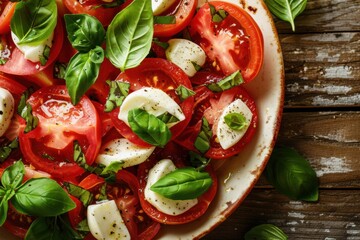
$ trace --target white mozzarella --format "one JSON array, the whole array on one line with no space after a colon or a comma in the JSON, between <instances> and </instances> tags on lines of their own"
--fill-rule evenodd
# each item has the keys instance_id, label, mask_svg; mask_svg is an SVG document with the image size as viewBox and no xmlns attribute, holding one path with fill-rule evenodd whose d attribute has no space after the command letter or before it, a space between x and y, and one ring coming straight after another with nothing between
<instances>
[{"instance_id":1,"label":"white mozzarella","mask_svg":"<svg viewBox=\"0 0 360 240\"><path fill-rule=\"evenodd\" d=\"M166 56L168 60L172 62L178 66L190 77L194 76L197 71L194 64L200 66L200 67L204 65L206 60L206 55L204 51L200 46L195 43L185 39L172 39L168 41L169 46L166 50Z\"/></svg>"},{"instance_id":2,"label":"white mozzarella","mask_svg":"<svg viewBox=\"0 0 360 240\"><path fill-rule=\"evenodd\" d=\"M152 0L152 9L154 16L159 15L168 9L172 4L176 2L176 0Z\"/></svg>"},{"instance_id":3,"label":"white mozzarella","mask_svg":"<svg viewBox=\"0 0 360 240\"><path fill-rule=\"evenodd\" d=\"M131 93L126 97L121 106L119 113L118 118L123 121L128 125L128 115L129 111L136 108L140 108L144 110L153 115L158 116L167 112L176 117L180 121L184 120L185 116L182 111L180 106L170 97L166 93L159 89L149 87L145 87ZM173 123L169 123L167 127L172 127L179 122L175 122Z\"/></svg>"},{"instance_id":4,"label":"white mozzarella","mask_svg":"<svg viewBox=\"0 0 360 240\"><path fill-rule=\"evenodd\" d=\"M54 34L53 32L48 38L41 42L35 45L22 44L18 44L19 40L17 36L12 32L11 31L11 35L14 43L19 50L24 54L24 58L31 61L35 63L40 61L40 56L43 56L44 50L46 46L47 46L51 48L52 46L52 42Z\"/></svg>"},{"instance_id":5,"label":"white mozzarella","mask_svg":"<svg viewBox=\"0 0 360 240\"><path fill-rule=\"evenodd\" d=\"M131 142L124 138L116 139L112 140L104 145L100 150L100 152L96 159L96 162L102 164L106 166L110 165L113 162L120 161L124 162L123 168L132 166L137 165L145 161L151 154L154 151L155 147L139 147Z\"/></svg>"},{"instance_id":6,"label":"white mozzarella","mask_svg":"<svg viewBox=\"0 0 360 240\"><path fill-rule=\"evenodd\" d=\"M219 120L216 131L216 134L220 144L223 149L227 149L235 145L244 135L248 128L253 115L251 111L243 101L239 99L237 99L228 105L223 111L219 118ZM238 113L242 114L245 118L247 123L248 123L247 126L240 130L234 130L229 127L225 122L224 117L230 113Z\"/></svg>"},{"instance_id":7,"label":"white mozzarella","mask_svg":"<svg viewBox=\"0 0 360 240\"><path fill-rule=\"evenodd\" d=\"M3 88L0 88L0 137L3 136L6 131L9 127L14 113L14 99L11 93L7 90Z\"/></svg>"},{"instance_id":8,"label":"white mozzarella","mask_svg":"<svg viewBox=\"0 0 360 240\"><path fill-rule=\"evenodd\" d=\"M157 193L150 190L150 187L162 177L167 174L175 170L176 168L172 161L168 159L164 159L155 164L149 171L148 177L147 184L144 191L145 199L158 210L166 214L171 215L175 215L173 216L179 215L185 212L194 206L198 203L198 199L180 200L173 200L165 197Z\"/></svg>"},{"instance_id":9,"label":"white mozzarella","mask_svg":"<svg viewBox=\"0 0 360 240\"><path fill-rule=\"evenodd\" d=\"M122 218L120 213L114 200L110 200L112 201L107 201L101 202L97 204L89 205L87 209L87 219L89 228L91 233L96 239L101 240L107 240L130 239L130 234Z\"/></svg>"}]
</instances>

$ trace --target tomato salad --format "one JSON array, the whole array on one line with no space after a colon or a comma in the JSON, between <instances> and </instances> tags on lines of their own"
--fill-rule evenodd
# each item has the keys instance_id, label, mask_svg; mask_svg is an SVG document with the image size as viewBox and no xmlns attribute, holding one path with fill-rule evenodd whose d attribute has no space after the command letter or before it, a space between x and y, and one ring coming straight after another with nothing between
<instances>
[{"instance_id":1,"label":"tomato salad","mask_svg":"<svg viewBox=\"0 0 360 240\"><path fill-rule=\"evenodd\" d=\"M211 164L215 161L222 161L239 153L251 140L258 126L256 103L243 86L255 79L262 66L264 50L262 33L253 18L240 7L227 2L212 1L200 6L196 0L109 0L25 0L17 2L2 0L0 7L0 224L13 234L24 239L49 239L53 236L64 239L153 239L163 226L182 224L194 221L205 213L217 193L217 176Z\"/></svg>"}]
</instances>

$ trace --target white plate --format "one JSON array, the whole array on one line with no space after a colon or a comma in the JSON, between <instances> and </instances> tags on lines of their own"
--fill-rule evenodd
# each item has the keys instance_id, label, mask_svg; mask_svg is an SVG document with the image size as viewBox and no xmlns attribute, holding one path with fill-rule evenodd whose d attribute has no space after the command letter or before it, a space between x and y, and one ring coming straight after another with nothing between
<instances>
[{"instance_id":1,"label":"white plate","mask_svg":"<svg viewBox=\"0 0 360 240\"><path fill-rule=\"evenodd\" d=\"M262 31L264 39L264 47L265 51L263 68L257 78L245 86L254 98L258 108L259 121L257 132L249 145L237 156L222 162L218 166L217 170L219 181L219 186L218 193L205 215L194 222L187 224L175 226L163 226L156 239L190 239L199 238L205 235L212 230L227 218L241 203L251 190L261 174L273 149L279 128L282 111L284 95L284 72L282 55L277 33L272 18L265 5L261 0L225 0L239 5L248 11L258 24ZM0 232L1 240L15 240L17 239L1 227Z\"/></svg>"}]
</instances>

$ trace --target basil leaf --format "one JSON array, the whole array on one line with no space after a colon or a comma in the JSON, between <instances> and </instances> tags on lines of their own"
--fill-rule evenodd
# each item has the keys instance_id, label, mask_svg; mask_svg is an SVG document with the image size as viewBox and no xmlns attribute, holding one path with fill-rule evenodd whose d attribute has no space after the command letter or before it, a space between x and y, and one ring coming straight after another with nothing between
<instances>
[{"instance_id":1,"label":"basil leaf","mask_svg":"<svg viewBox=\"0 0 360 240\"><path fill-rule=\"evenodd\" d=\"M34 178L29 180L17 189L15 196L11 200L11 202L17 211L21 213L33 216L45 217L48 216L55 216L69 211L76 207L76 205L71 199L67 193L61 187L56 181L48 178Z\"/></svg>"},{"instance_id":2,"label":"basil leaf","mask_svg":"<svg viewBox=\"0 0 360 240\"><path fill-rule=\"evenodd\" d=\"M109 93L105 104L105 112L110 112L116 108L116 107L120 107L122 104L124 99L128 96L130 88L130 84L126 82L118 81L114 80L116 81L106 81L107 83L110 87Z\"/></svg>"},{"instance_id":3,"label":"basil leaf","mask_svg":"<svg viewBox=\"0 0 360 240\"><path fill-rule=\"evenodd\" d=\"M25 173L25 168L23 163L21 162L23 161L18 161L13 164L5 169L3 173L1 178L1 182L4 188L7 189L15 189L19 186L20 186L24 177Z\"/></svg>"},{"instance_id":4,"label":"basil leaf","mask_svg":"<svg viewBox=\"0 0 360 240\"><path fill-rule=\"evenodd\" d=\"M191 166L193 166L196 170L200 171L202 170L210 163L211 159L209 157L209 159L198 154L194 152L190 151L189 154L190 162Z\"/></svg>"},{"instance_id":5,"label":"basil leaf","mask_svg":"<svg viewBox=\"0 0 360 240\"><path fill-rule=\"evenodd\" d=\"M216 8L211 4L209 4L211 16L212 16L212 21L216 23L219 23L225 19L228 15L228 13L223 9L216 10Z\"/></svg>"},{"instance_id":6,"label":"basil leaf","mask_svg":"<svg viewBox=\"0 0 360 240\"><path fill-rule=\"evenodd\" d=\"M136 0L116 15L108 27L106 35L106 56L111 61L114 66L118 67L121 71L138 66L140 63L147 55L150 51L152 42L153 32L153 14L150 0Z\"/></svg>"},{"instance_id":7,"label":"basil leaf","mask_svg":"<svg viewBox=\"0 0 360 240\"><path fill-rule=\"evenodd\" d=\"M243 114L239 113L228 113L224 118L226 124L233 130L238 131L243 129L248 126L248 123L246 118Z\"/></svg>"},{"instance_id":8,"label":"basil leaf","mask_svg":"<svg viewBox=\"0 0 360 240\"><path fill-rule=\"evenodd\" d=\"M69 194L79 199L86 208L91 202L92 202L94 197L92 193L89 191L81 187L74 184L67 182L65 182L63 183Z\"/></svg>"},{"instance_id":9,"label":"basil leaf","mask_svg":"<svg viewBox=\"0 0 360 240\"><path fill-rule=\"evenodd\" d=\"M99 74L100 66L104 59L104 51L101 47L97 46L86 53L77 53L71 58L65 74L66 87L67 87L72 102L75 106L79 102L81 98L90 87L96 80Z\"/></svg>"},{"instance_id":10,"label":"basil leaf","mask_svg":"<svg viewBox=\"0 0 360 240\"><path fill-rule=\"evenodd\" d=\"M120 170L121 170L124 164L124 161L115 161L111 162L108 166L106 166L100 174L101 176L114 175Z\"/></svg>"},{"instance_id":11,"label":"basil leaf","mask_svg":"<svg viewBox=\"0 0 360 240\"><path fill-rule=\"evenodd\" d=\"M216 83L212 83L206 86L212 91L215 92L221 92L230 89L243 83L244 83L244 81L240 72L241 71L237 71L235 72Z\"/></svg>"},{"instance_id":12,"label":"basil leaf","mask_svg":"<svg viewBox=\"0 0 360 240\"><path fill-rule=\"evenodd\" d=\"M67 64L59 62L55 62L54 67L54 72L53 74L54 78L59 79L65 79L66 70L67 66Z\"/></svg>"},{"instance_id":13,"label":"basil leaf","mask_svg":"<svg viewBox=\"0 0 360 240\"><path fill-rule=\"evenodd\" d=\"M200 172L193 168L180 168L182 169L177 169L164 176L151 186L150 189L151 190L173 200L184 200L197 198L207 191L212 184L212 180L210 175L206 172Z\"/></svg>"},{"instance_id":14,"label":"basil leaf","mask_svg":"<svg viewBox=\"0 0 360 240\"><path fill-rule=\"evenodd\" d=\"M97 201L107 200L108 199L106 191L107 184L106 183L102 185L99 190L99 195L97 197Z\"/></svg>"},{"instance_id":15,"label":"basil leaf","mask_svg":"<svg viewBox=\"0 0 360 240\"><path fill-rule=\"evenodd\" d=\"M260 239L267 240L287 240L288 238L287 236L281 229L274 225L270 224L262 224L255 227L254 227L245 234L244 239L247 240L262 240Z\"/></svg>"},{"instance_id":16,"label":"basil leaf","mask_svg":"<svg viewBox=\"0 0 360 240\"><path fill-rule=\"evenodd\" d=\"M96 9L101 7L106 8L114 8L119 6L123 4L124 2L124 0L115 0L111 2L105 2L101 4L94 7L94 9Z\"/></svg>"},{"instance_id":17,"label":"basil leaf","mask_svg":"<svg viewBox=\"0 0 360 240\"><path fill-rule=\"evenodd\" d=\"M37 126L38 122L38 118L32 114L32 109L31 105L27 103L27 101L29 97L32 92L32 89L27 89L21 96L20 101L18 105L17 112L26 122L26 125L24 131L25 133L29 132L35 128Z\"/></svg>"},{"instance_id":18,"label":"basil leaf","mask_svg":"<svg viewBox=\"0 0 360 240\"><path fill-rule=\"evenodd\" d=\"M210 140L212 137L212 132L209 125L208 121L203 116L202 120L202 124L200 132L197 137L194 144L195 148L201 152L201 153L205 153L209 150L210 146Z\"/></svg>"},{"instance_id":19,"label":"basil leaf","mask_svg":"<svg viewBox=\"0 0 360 240\"><path fill-rule=\"evenodd\" d=\"M158 38L153 38L153 43L154 43L159 46L163 48L165 50L169 47L169 43L160 41Z\"/></svg>"},{"instance_id":20,"label":"basil leaf","mask_svg":"<svg viewBox=\"0 0 360 240\"><path fill-rule=\"evenodd\" d=\"M318 200L318 179L315 172L307 160L296 151L293 149L286 147L275 147L265 170L265 174L269 182L280 192L295 200L316 201Z\"/></svg>"},{"instance_id":21,"label":"basil leaf","mask_svg":"<svg viewBox=\"0 0 360 240\"><path fill-rule=\"evenodd\" d=\"M105 39L105 30L103 26L98 19L94 17L87 14L65 14L64 16L68 37L71 44L74 48L80 52L88 52L96 47L101 45Z\"/></svg>"},{"instance_id":22,"label":"basil leaf","mask_svg":"<svg viewBox=\"0 0 360 240\"><path fill-rule=\"evenodd\" d=\"M144 110L137 108L129 111L128 116L128 120L131 130L139 137L146 142L155 146L164 147L168 143L171 138L171 133L169 129L165 123L152 114L150 114Z\"/></svg>"},{"instance_id":23,"label":"basil leaf","mask_svg":"<svg viewBox=\"0 0 360 240\"><path fill-rule=\"evenodd\" d=\"M11 29L14 33L19 39L18 44L35 44L45 40L52 34L56 26L57 22L57 5L55 0L28 0L17 3L14 14L11 20Z\"/></svg>"},{"instance_id":24,"label":"basil leaf","mask_svg":"<svg viewBox=\"0 0 360 240\"><path fill-rule=\"evenodd\" d=\"M175 116L169 113L170 112L166 112L158 116L157 117L157 118L166 124L175 123L175 122L179 122L179 119Z\"/></svg>"},{"instance_id":25,"label":"basil leaf","mask_svg":"<svg viewBox=\"0 0 360 240\"><path fill-rule=\"evenodd\" d=\"M80 236L81 236L81 239L84 239L85 237L90 231L88 224L88 222L86 218L80 222L75 228Z\"/></svg>"},{"instance_id":26,"label":"basil leaf","mask_svg":"<svg viewBox=\"0 0 360 240\"><path fill-rule=\"evenodd\" d=\"M295 21L294 23L295 18L305 10L307 4L307 0L266 0L264 1L271 12L273 14L277 17L282 20L290 23L292 28L292 31L295 31Z\"/></svg>"},{"instance_id":27,"label":"basil leaf","mask_svg":"<svg viewBox=\"0 0 360 240\"><path fill-rule=\"evenodd\" d=\"M49 58L50 54L50 52L51 48L47 45L45 45L44 50L42 54L42 55L39 56L41 66L45 66Z\"/></svg>"},{"instance_id":28,"label":"basil leaf","mask_svg":"<svg viewBox=\"0 0 360 240\"><path fill-rule=\"evenodd\" d=\"M179 85L176 89L175 91L176 93L179 97L181 101L185 101L188 98L195 95L195 92L192 90L182 85Z\"/></svg>"},{"instance_id":29,"label":"basil leaf","mask_svg":"<svg viewBox=\"0 0 360 240\"><path fill-rule=\"evenodd\" d=\"M154 16L154 24L174 24L176 23L176 19L175 16L171 15L166 15L168 16Z\"/></svg>"},{"instance_id":30,"label":"basil leaf","mask_svg":"<svg viewBox=\"0 0 360 240\"><path fill-rule=\"evenodd\" d=\"M12 151L13 150L18 148L19 146L18 138L15 138L15 139L6 145L1 147L0 150L0 163L4 162L10 155Z\"/></svg>"},{"instance_id":31,"label":"basil leaf","mask_svg":"<svg viewBox=\"0 0 360 240\"><path fill-rule=\"evenodd\" d=\"M2 226L5 222L7 218L8 208L9 207L8 203L8 199L4 198L6 197L4 195L1 199L0 206L0 226Z\"/></svg>"},{"instance_id":32,"label":"basil leaf","mask_svg":"<svg viewBox=\"0 0 360 240\"><path fill-rule=\"evenodd\" d=\"M63 215L59 216L53 217L40 217L33 221L25 236L25 240L34 240L32 239L41 240L53 240L76 239L83 239L76 231L72 229L68 219Z\"/></svg>"}]
</instances>

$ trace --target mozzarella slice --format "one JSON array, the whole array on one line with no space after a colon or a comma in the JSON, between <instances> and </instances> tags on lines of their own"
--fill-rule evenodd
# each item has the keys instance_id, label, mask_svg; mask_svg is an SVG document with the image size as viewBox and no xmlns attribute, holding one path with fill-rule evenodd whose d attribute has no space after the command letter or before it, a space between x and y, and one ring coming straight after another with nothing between
<instances>
[{"instance_id":1,"label":"mozzarella slice","mask_svg":"<svg viewBox=\"0 0 360 240\"><path fill-rule=\"evenodd\" d=\"M166 93L159 89L149 87L145 87L140 89L129 94L125 99L120 108L118 118L123 121L128 125L128 115L129 111L136 108L140 108L144 110L153 115L158 116L167 112L176 117L180 121L184 120L185 116L182 111L180 106L170 97ZM166 124L169 128L173 126L179 122L177 122Z\"/></svg>"},{"instance_id":2,"label":"mozzarella slice","mask_svg":"<svg viewBox=\"0 0 360 240\"><path fill-rule=\"evenodd\" d=\"M251 111L243 101L239 99L237 99L228 105L223 111L219 118L219 121L217 126L216 133L217 137L222 148L226 150L227 149L233 146L243 137L249 126L253 115ZM240 130L234 130L229 127L225 122L224 117L230 113L238 113L242 114L245 117L247 124L248 122L247 126Z\"/></svg>"},{"instance_id":3,"label":"mozzarella slice","mask_svg":"<svg viewBox=\"0 0 360 240\"><path fill-rule=\"evenodd\" d=\"M205 64L206 59L206 55L203 49L198 45L188 40L184 39L172 39L168 41L169 46L166 50L166 56L168 60L172 62L178 66L190 77L194 76L197 71L195 67L197 65L201 67Z\"/></svg>"},{"instance_id":4,"label":"mozzarella slice","mask_svg":"<svg viewBox=\"0 0 360 240\"><path fill-rule=\"evenodd\" d=\"M177 1L175 0L152 0L152 9L154 16L159 15L165 11L173 4Z\"/></svg>"},{"instance_id":5,"label":"mozzarella slice","mask_svg":"<svg viewBox=\"0 0 360 240\"><path fill-rule=\"evenodd\" d=\"M101 240L107 240L130 239L130 234L125 224L114 200L106 201L98 203L99 204L89 205L87 209L87 219L89 228L91 233L96 239Z\"/></svg>"},{"instance_id":6,"label":"mozzarella slice","mask_svg":"<svg viewBox=\"0 0 360 240\"><path fill-rule=\"evenodd\" d=\"M50 47L51 49L52 45L52 42L54 34L53 32L48 38L41 42L35 45L22 44L20 45L18 44L19 40L17 36L12 32L11 31L11 35L14 43L19 50L24 54L24 58L30 60L30 61L35 63L40 61L40 56L43 56L44 50L46 46Z\"/></svg>"},{"instance_id":7,"label":"mozzarella slice","mask_svg":"<svg viewBox=\"0 0 360 240\"><path fill-rule=\"evenodd\" d=\"M194 206L198 203L198 199L182 200L173 200L165 197L157 193L150 190L150 187L162 177L167 174L175 170L176 168L172 161L168 159L164 159L155 164L149 171L148 177L147 184L144 191L145 199L158 210L166 214L171 215L175 215L173 216L179 215L185 212Z\"/></svg>"},{"instance_id":8,"label":"mozzarella slice","mask_svg":"<svg viewBox=\"0 0 360 240\"><path fill-rule=\"evenodd\" d=\"M11 93L7 90L3 88L0 88L0 137L3 136L9 127L14 113L14 99Z\"/></svg>"},{"instance_id":9,"label":"mozzarella slice","mask_svg":"<svg viewBox=\"0 0 360 240\"><path fill-rule=\"evenodd\" d=\"M137 165L143 162L151 155L155 148L156 147L139 147L131 142L124 138L119 139L115 139L105 144L100 150L100 152L96 159L96 162L107 166L116 161L124 161L123 169L124 168L132 166Z\"/></svg>"}]
</instances>

